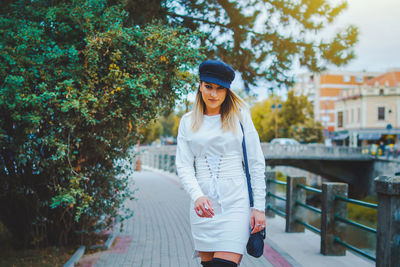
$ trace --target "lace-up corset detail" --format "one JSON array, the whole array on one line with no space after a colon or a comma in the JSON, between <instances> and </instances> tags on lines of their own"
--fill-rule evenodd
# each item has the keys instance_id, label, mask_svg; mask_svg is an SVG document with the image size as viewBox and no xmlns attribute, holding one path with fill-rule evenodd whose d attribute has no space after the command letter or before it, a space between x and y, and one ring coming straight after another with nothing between
<instances>
[{"instance_id":1,"label":"lace-up corset detail","mask_svg":"<svg viewBox=\"0 0 400 267\"><path fill-rule=\"evenodd\" d=\"M242 159L241 155L235 154L230 155L209 155L202 157L195 157L196 177L200 183L204 185L207 189L207 195L211 198L217 200L222 209L221 197L220 190L219 181L222 179L231 179L234 183L238 183L246 179L242 165Z\"/></svg>"},{"instance_id":2,"label":"lace-up corset detail","mask_svg":"<svg viewBox=\"0 0 400 267\"><path fill-rule=\"evenodd\" d=\"M230 155L204 156L195 158L195 164L196 178L199 180L216 178L217 179L246 179L243 168L242 162L242 158L241 154L230 154Z\"/></svg>"}]
</instances>

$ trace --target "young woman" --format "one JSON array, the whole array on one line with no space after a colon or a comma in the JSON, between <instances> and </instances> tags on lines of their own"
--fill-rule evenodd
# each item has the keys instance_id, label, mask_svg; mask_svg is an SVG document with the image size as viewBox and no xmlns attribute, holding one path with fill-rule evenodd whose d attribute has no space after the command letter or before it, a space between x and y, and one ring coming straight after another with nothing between
<instances>
[{"instance_id":1,"label":"young woman","mask_svg":"<svg viewBox=\"0 0 400 267\"><path fill-rule=\"evenodd\" d=\"M265 207L265 183L264 179L265 161L261 148L258 135L244 101L230 90L230 85L234 78L234 70L224 62L212 60L206 60L199 66L200 83L193 110L182 117L178 132L176 163L178 175L185 189L191 197L190 216L191 227L195 250L194 257L200 256L202 266L238 266L245 249L250 233L261 231L265 226L266 220L264 211ZM242 163L243 158L242 143L243 136L240 123L243 125L254 200L254 207L250 210L248 191L246 178Z\"/></svg>"}]
</instances>

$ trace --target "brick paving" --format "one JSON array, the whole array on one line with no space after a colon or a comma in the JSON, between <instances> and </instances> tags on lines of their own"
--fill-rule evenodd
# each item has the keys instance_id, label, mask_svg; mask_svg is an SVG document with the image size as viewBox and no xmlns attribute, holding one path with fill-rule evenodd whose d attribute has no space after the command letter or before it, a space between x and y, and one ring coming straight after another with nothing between
<instances>
[{"instance_id":1,"label":"brick paving","mask_svg":"<svg viewBox=\"0 0 400 267\"><path fill-rule=\"evenodd\" d=\"M125 222L120 231L119 226L114 232L118 236L112 249L101 253L95 265L97 267L122 266L123 267L128 266L153 267L157 266L168 267L192 267L201 267L199 258L192 259L193 249L193 244L190 230L189 217L189 197L184 191L176 180L168 176L157 173L146 171L134 173L132 181L133 187L138 189L135 194L136 199L128 204L135 211L134 216ZM240 266L242 267L273 266L266 258L262 257L257 259L247 255L245 255Z\"/></svg>"}]
</instances>

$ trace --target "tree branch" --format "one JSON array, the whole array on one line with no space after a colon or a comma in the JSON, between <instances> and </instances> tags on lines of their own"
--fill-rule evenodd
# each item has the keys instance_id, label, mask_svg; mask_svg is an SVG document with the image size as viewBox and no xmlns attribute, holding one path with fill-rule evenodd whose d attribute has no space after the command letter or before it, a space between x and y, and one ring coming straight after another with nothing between
<instances>
[{"instance_id":1,"label":"tree branch","mask_svg":"<svg viewBox=\"0 0 400 267\"><path fill-rule=\"evenodd\" d=\"M180 15L175 13L169 12L167 12L167 15L173 17L177 17L185 19L192 21L199 21L208 24L219 26L224 28L229 29L233 31L233 28L230 27L224 24L217 22L213 22L205 19L190 17L192 16Z\"/></svg>"}]
</instances>

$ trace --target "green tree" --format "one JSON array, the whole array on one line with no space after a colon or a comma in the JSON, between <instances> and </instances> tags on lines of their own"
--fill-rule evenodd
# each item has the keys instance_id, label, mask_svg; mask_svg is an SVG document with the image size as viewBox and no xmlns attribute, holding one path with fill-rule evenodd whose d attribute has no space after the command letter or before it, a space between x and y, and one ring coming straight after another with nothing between
<instances>
[{"instance_id":1,"label":"green tree","mask_svg":"<svg viewBox=\"0 0 400 267\"><path fill-rule=\"evenodd\" d=\"M167 115L165 115L160 118L160 122L162 126L163 129L162 134L164 136L174 136L174 129L177 119L177 115L173 112L171 112Z\"/></svg>"},{"instance_id":2,"label":"green tree","mask_svg":"<svg viewBox=\"0 0 400 267\"><path fill-rule=\"evenodd\" d=\"M258 133L260 138L260 142L268 142L275 137L275 115L272 110L271 107L274 102L271 96L270 98L265 100L261 102L256 103L251 109L251 114L253 122Z\"/></svg>"},{"instance_id":3,"label":"green tree","mask_svg":"<svg viewBox=\"0 0 400 267\"><path fill-rule=\"evenodd\" d=\"M282 103L282 108L279 112L279 126L281 129L285 129L285 135L280 137L286 137L291 134L290 127L295 125L306 120L306 118L313 118L313 108L312 103L308 101L307 96L302 95L300 96L295 96L293 90L288 92L286 101Z\"/></svg>"},{"instance_id":4,"label":"green tree","mask_svg":"<svg viewBox=\"0 0 400 267\"><path fill-rule=\"evenodd\" d=\"M258 78L267 80L272 84L272 88L283 85L290 86L293 82L290 70L296 62L312 71L321 71L329 64L342 66L355 57L353 49L358 37L358 29L351 25L325 40L318 38L319 33L328 26L333 24L338 16L347 6L347 0L341 1L337 4L333 4L330 0L248 0L210 0L206 1L184 0L128 0L127 9L131 12L130 23L143 23L156 19L160 19L172 25L180 25L189 31L199 29L206 34L200 39L200 45L207 48L207 56L211 58L217 57L233 65L242 75L247 91L249 84L254 85Z\"/></svg>"},{"instance_id":5,"label":"green tree","mask_svg":"<svg viewBox=\"0 0 400 267\"><path fill-rule=\"evenodd\" d=\"M163 127L160 121L159 120L155 120L151 122L145 127L144 128L140 128L141 139L141 143L144 144L149 144L157 140L162 136L163 128Z\"/></svg>"},{"instance_id":6,"label":"green tree","mask_svg":"<svg viewBox=\"0 0 400 267\"><path fill-rule=\"evenodd\" d=\"M141 128L141 143L145 144L149 144L161 138L161 137L165 137L169 136L176 137L177 135L177 131L179 124L179 117L173 112L169 112L169 114L161 116L150 123L144 128Z\"/></svg>"},{"instance_id":7,"label":"green tree","mask_svg":"<svg viewBox=\"0 0 400 267\"><path fill-rule=\"evenodd\" d=\"M304 122L296 124L290 128L290 136L295 139L305 143L319 143L323 141L323 126L320 122L316 121L311 118L306 118Z\"/></svg>"},{"instance_id":8,"label":"green tree","mask_svg":"<svg viewBox=\"0 0 400 267\"><path fill-rule=\"evenodd\" d=\"M285 137L294 138L299 141L308 143L311 142L321 142L323 139L323 127L321 123L314 120L314 116L313 107L312 103L309 101L305 95L295 96L293 90L288 92L287 99L283 104L282 110L279 113L280 122L279 124L283 134L279 137Z\"/></svg>"},{"instance_id":9,"label":"green tree","mask_svg":"<svg viewBox=\"0 0 400 267\"><path fill-rule=\"evenodd\" d=\"M85 233L109 225L117 217L125 199L133 196L127 184L128 174L118 161L128 156L128 149L137 142L136 127L147 123L175 103L176 99L195 81L189 71L202 59L200 52L191 45L198 37L195 32L188 33L185 29L158 24L148 25L131 25L124 1L89 0L79 1L18 0L14 1L2 1L0 5L0 159L0 219L21 245L62 244L76 240L77 233Z\"/></svg>"},{"instance_id":10,"label":"green tree","mask_svg":"<svg viewBox=\"0 0 400 267\"><path fill-rule=\"evenodd\" d=\"M323 131L323 127L321 123L314 120L313 107L312 103L308 101L307 96L295 96L293 91L289 91L286 101L282 101L279 97L270 96L267 100L258 103L251 109L252 119L259 134L261 142L268 142L275 137L275 130L279 137L293 138L302 142L321 142L323 139L322 133ZM272 109L273 105L278 106L280 103L281 109Z\"/></svg>"}]
</instances>

